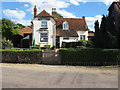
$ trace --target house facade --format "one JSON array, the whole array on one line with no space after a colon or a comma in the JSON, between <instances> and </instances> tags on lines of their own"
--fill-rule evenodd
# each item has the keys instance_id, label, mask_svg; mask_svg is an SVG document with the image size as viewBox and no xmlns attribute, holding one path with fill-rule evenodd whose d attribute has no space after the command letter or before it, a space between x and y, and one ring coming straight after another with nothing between
<instances>
[{"instance_id":1,"label":"house facade","mask_svg":"<svg viewBox=\"0 0 120 90\"><path fill-rule=\"evenodd\" d=\"M32 43L34 40L36 45L41 45L41 47L44 47L46 45L50 45L51 47L55 46L60 47L62 47L62 42L76 42L80 40L88 40L88 27L86 23L84 15L82 18L59 18L57 17L57 13L55 8L52 9L52 15L51 15L44 10L40 13L37 16L37 9L35 5L34 10L34 19L32 21Z\"/></svg>"},{"instance_id":2,"label":"house facade","mask_svg":"<svg viewBox=\"0 0 120 90\"><path fill-rule=\"evenodd\" d=\"M120 36L120 0L115 0L111 5L108 10L109 12L109 17L113 18L113 22L115 27L115 31L116 31L118 35L117 34L118 38L118 48L120 48L120 38L119 40Z\"/></svg>"}]
</instances>

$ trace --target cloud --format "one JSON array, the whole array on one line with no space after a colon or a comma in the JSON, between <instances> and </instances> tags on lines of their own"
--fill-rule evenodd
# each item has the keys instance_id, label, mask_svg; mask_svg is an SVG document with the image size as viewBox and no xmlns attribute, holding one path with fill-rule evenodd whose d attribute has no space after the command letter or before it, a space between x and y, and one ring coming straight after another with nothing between
<instances>
[{"instance_id":1,"label":"cloud","mask_svg":"<svg viewBox=\"0 0 120 90\"><path fill-rule=\"evenodd\" d=\"M70 3L75 5L79 5L79 3L75 0L70 0Z\"/></svg>"},{"instance_id":2,"label":"cloud","mask_svg":"<svg viewBox=\"0 0 120 90\"><path fill-rule=\"evenodd\" d=\"M67 18L78 18L72 13L68 12L64 10L58 10L56 11L64 17Z\"/></svg>"},{"instance_id":3,"label":"cloud","mask_svg":"<svg viewBox=\"0 0 120 90\"><path fill-rule=\"evenodd\" d=\"M29 5L28 4L24 4L24 7L29 7Z\"/></svg>"},{"instance_id":4,"label":"cloud","mask_svg":"<svg viewBox=\"0 0 120 90\"><path fill-rule=\"evenodd\" d=\"M13 22L22 24L23 25L27 26L31 25L31 20L27 20L19 19L11 19Z\"/></svg>"},{"instance_id":5,"label":"cloud","mask_svg":"<svg viewBox=\"0 0 120 90\"><path fill-rule=\"evenodd\" d=\"M4 15L10 18L12 18L23 19L25 17L26 13L23 11L16 9L18 10L14 10L6 9L7 10L3 10Z\"/></svg>"},{"instance_id":6,"label":"cloud","mask_svg":"<svg viewBox=\"0 0 120 90\"><path fill-rule=\"evenodd\" d=\"M86 19L87 25L88 25L90 30L94 31L94 24L96 20L98 20L100 25L101 23L101 21L103 16L101 15L97 15L94 17L86 17Z\"/></svg>"}]
</instances>

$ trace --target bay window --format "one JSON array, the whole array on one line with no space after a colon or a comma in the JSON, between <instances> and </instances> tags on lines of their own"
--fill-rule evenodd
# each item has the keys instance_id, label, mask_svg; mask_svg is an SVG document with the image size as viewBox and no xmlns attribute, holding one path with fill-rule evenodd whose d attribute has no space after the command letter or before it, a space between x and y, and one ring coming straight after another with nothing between
<instances>
[{"instance_id":1,"label":"bay window","mask_svg":"<svg viewBox=\"0 0 120 90\"><path fill-rule=\"evenodd\" d=\"M48 33L40 33L40 42L48 42Z\"/></svg>"}]
</instances>

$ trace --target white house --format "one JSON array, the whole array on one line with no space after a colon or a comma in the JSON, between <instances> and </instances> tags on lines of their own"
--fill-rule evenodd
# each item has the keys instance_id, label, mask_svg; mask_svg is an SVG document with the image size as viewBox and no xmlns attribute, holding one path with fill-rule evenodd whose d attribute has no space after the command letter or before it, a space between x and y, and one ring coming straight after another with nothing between
<instances>
[{"instance_id":1,"label":"white house","mask_svg":"<svg viewBox=\"0 0 120 90\"><path fill-rule=\"evenodd\" d=\"M34 19L32 21L32 43L35 39L35 44L37 45L41 45L41 47L44 47L46 45L50 45L51 47L55 46L60 47L62 46L62 42L76 42L80 40L88 40L88 27L86 23L84 15L82 18L57 18L57 13L55 8L52 9L52 15L51 15L44 10L40 13L37 16L37 9L35 5L34 10Z\"/></svg>"}]
</instances>

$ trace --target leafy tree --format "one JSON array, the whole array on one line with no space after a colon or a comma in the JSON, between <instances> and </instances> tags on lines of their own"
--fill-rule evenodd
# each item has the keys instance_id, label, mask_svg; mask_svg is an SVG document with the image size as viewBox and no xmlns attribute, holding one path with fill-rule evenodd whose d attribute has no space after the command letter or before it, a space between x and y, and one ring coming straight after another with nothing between
<instances>
[{"instance_id":1,"label":"leafy tree","mask_svg":"<svg viewBox=\"0 0 120 90\"><path fill-rule=\"evenodd\" d=\"M56 15L57 18L63 18L63 16L58 13Z\"/></svg>"},{"instance_id":2,"label":"leafy tree","mask_svg":"<svg viewBox=\"0 0 120 90\"><path fill-rule=\"evenodd\" d=\"M116 44L117 45L116 33L113 21L113 19L108 17L109 16L104 16L103 14L103 16L100 27L99 28L99 23L97 20L95 23L95 35L93 41L96 48L117 48Z\"/></svg>"},{"instance_id":3,"label":"leafy tree","mask_svg":"<svg viewBox=\"0 0 120 90\"><path fill-rule=\"evenodd\" d=\"M100 41L101 43L100 39L100 35L101 37L100 32L99 21L97 21L99 20L95 21L95 27L94 25L95 30L95 34L93 40L94 46L97 48L101 47L100 46Z\"/></svg>"},{"instance_id":4,"label":"leafy tree","mask_svg":"<svg viewBox=\"0 0 120 90\"><path fill-rule=\"evenodd\" d=\"M25 28L25 26L21 24L17 23L19 24L15 24L17 25L16 29L20 30L24 28Z\"/></svg>"}]
</instances>

